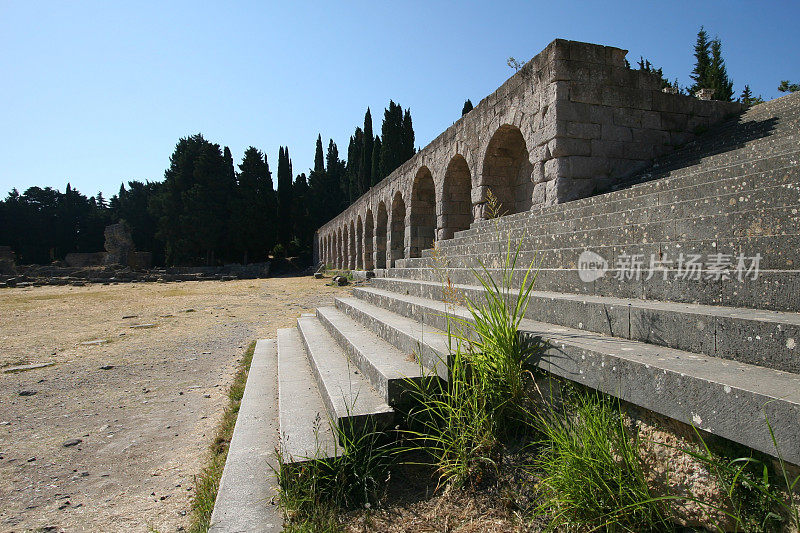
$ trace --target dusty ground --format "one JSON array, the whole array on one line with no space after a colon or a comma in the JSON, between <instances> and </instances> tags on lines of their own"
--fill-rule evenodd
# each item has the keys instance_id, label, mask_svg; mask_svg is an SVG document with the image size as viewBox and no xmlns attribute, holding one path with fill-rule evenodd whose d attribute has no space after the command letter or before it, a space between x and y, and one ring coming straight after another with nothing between
<instances>
[{"instance_id":1,"label":"dusty ground","mask_svg":"<svg viewBox=\"0 0 800 533\"><path fill-rule=\"evenodd\" d=\"M52 362L56 365L17 373L0 373L0 531L147 531L151 526L162 532L178 531L187 524L193 477L200 470L227 398L225 394L237 361L253 339L273 337L277 328L291 326L297 316L332 301L333 295L347 289L326 286L324 281L308 277L222 282L217 281L75 287L47 287L0 290L0 367L29 363ZM81 439L77 445L63 446L69 439Z\"/></svg>"}]
</instances>

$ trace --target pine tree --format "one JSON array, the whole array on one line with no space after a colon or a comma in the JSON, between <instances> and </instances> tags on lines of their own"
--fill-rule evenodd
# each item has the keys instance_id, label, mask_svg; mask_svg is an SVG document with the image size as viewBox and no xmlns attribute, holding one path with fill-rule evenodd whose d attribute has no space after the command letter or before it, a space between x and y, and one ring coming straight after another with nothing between
<instances>
[{"instance_id":1,"label":"pine tree","mask_svg":"<svg viewBox=\"0 0 800 533\"><path fill-rule=\"evenodd\" d=\"M473 109L473 105L470 99L467 99L464 104L463 108L462 109L462 116L466 115L467 113Z\"/></svg>"},{"instance_id":2,"label":"pine tree","mask_svg":"<svg viewBox=\"0 0 800 533\"><path fill-rule=\"evenodd\" d=\"M788 80L782 80L778 88L778 92L786 92L791 93L800 91L800 84L792 83Z\"/></svg>"},{"instance_id":3,"label":"pine tree","mask_svg":"<svg viewBox=\"0 0 800 533\"><path fill-rule=\"evenodd\" d=\"M238 252L242 254L243 263L253 260L264 260L268 252L274 244L274 239L270 236L275 233L274 220L274 192L268 164L264 155L252 145L245 152L239 168L237 193L232 216L234 231L231 238Z\"/></svg>"},{"instance_id":4,"label":"pine tree","mask_svg":"<svg viewBox=\"0 0 800 533\"><path fill-rule=\"evenodd\" d=\"M372 170L371 171L373 182L372 184L373 186L380 182L385 176L381 175L380 168L381 141L380 137L376 135L374 141L372 158L371 165Z\"/></svg>"},{"instance_id":5,"label":"pine tree","mask_svg":"<svg viewBox=\"0 0 800 533\"><path fill-rule=\"evenodd\" d=\"M725 62L722 56L722 46L719 38L715 38L711 43L711 61L709 67L708 85L714 90L713 99L723 101L731 101L733 94L733 83L728 76Z\"/></svg>"},{"instance_id":6,"label":"pine tree","mask_svg":"<svg viewBox=\"0 0 800 533\"><path fill-rule=\"evenodd\" d=\"M368 107L364 118L363 139L363 148L361 152L361 161L359 171L359 178L357 182L358 188L351 197L351 203L356 199L366 192L373 183L372 176L372 157L374 144L372 119L370 110Z\"/></svg>"},{"instance_id":7,"label":"pine tree","mask_svg":"<svg viewBox=\"0 0 800 533\"><path fill-rule=\"evenodd\" d=\"M708 35L702 26L699 31L694 49L695 65L690 76L694 83L690 89L690 93L693 95L702 88L710 88L708 79L709 73L709 68L711 63L710 52L710 48L711 44L708 39Z\"/></svg>"}]
</instances>

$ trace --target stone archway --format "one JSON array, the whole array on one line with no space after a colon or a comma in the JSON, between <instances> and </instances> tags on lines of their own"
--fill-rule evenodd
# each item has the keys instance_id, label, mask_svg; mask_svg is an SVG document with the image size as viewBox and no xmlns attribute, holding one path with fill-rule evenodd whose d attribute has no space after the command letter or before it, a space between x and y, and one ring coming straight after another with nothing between
<instances>
[{"instance_id":1,"label":"stone archway","mask_svg":"<svg viewBox=\"0 0 800 533\"><path fill-rule=\"evenodd\" d=\"M390 244L391 248L389 258L389 268L394 267L397 260L405 258L405 238L406 228L405 224L406 210L405 203L400 192L397 190L392 201L391 214L390 239Z\"/></svg>"},{"instance_id":2,"label":"stone archway","mask_svg":"<svg viewBox=\"0 0 800 533\"><path fill-rule=\"evenodd\" d=\"M524 139L520 130L515 126L504 124L495 132L487 146L484 159L480 185L483 186L482 201L486 202L487 196L486 188L490 189L501 205L499 209L500 214L511 214L529 210L531 206L533 184L531 178L533 167L529 160L529 153ZM488 213L482 212L480 217L487 218Z\"/></svg>"},{"instance_id":3,"label":"stone archway","mask_svg":"<svg viewBox=\"0 0 800 533\"><path fill-rule=\"evenodd\" d=\"M375 235L373 214L371 209L368 209L366 213L364 228L364 240L363 261L365 270L372 270L374 266L373 252L374 248L374 233Z\"/></svg>"},{"instance_id":4,"label":"stone archway","mask_svg":"<svg viewBox=\"0 0 800 533\"><path fill-rule=\"evenodd\" d=\"M359 215L356 222L356 247L355 268L359 270L363 269L363 225L361 216Z\"/></svg>"},{"instance_id":5,"label":"stone archway","mask_svg":"<svg viewBox=\"0 0 800 533\"><path fill-rule=\"evenodd\" d=\"M356 257L356 243L355 226L354 221L351 220L349 224L348 243L347 266L348 269L355 269L356 267L355 263Z\"/></svg>"},{"instance_id":6,"label":"stone archway","mask_svg":"<svg viewBox=\"0 0 800 533\"><path fill-rule=\"evenodd\" d=\"M471 199L471 193L472 183L470 171L467 163L463 156L457 154L450 161L445 172L438 221L437 240L452 239L455 232L468 229L473 219Z\"/></svg>"},{"instance_id":7,"label":"stone archway","mask_svg":"<svg viewBox=\"0 0 800 533\"><path fill-rule=\"evenodd\" d=\"M423 165L416 174L412 187L412 192L410 200L410 220L409 231L410 235L409 257L420 257L422 249L433 248L436 235L436 197L434 183L430 170Z\"/></svg>"},{"instance_id":8,"label":"stone archway","mask_svg":"<svg viewBox=\"0 0 800 533\"><path fill-rule=\"evenodd\" d=\"M336 268L339 269L343 268L344 260L344 253L342 228L340 226L338 229L337 247L336 262Z\"/></svg>"},{"instance_id":9,"label":"stone archway","mask_svg":"<svg viewBox=\"0 0 800 533\"><path fill-rule=\"evenodd\" d=\"M387 249L388 227L388 216L385 203L381 201L378 206L377 223L375 233L375 268L387 268Z\"/></svg>"}]
</instances>

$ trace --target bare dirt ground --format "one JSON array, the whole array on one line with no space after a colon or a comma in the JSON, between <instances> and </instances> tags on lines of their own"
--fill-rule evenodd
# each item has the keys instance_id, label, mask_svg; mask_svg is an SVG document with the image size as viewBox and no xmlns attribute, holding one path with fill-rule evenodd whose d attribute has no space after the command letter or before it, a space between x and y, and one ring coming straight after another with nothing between
<instances>
[{"instance_id":1,"label":"bare dirt ground","mask_svg":"<svg viewBox=\"0 0 800 533\"><path fill-rule=\"evenodd\" d=\"M162 532L179 531L188 524L194 474L199 473L227 399L226 392L238 361L252 340L274 337L277 328L291 326L300 314L331 302L334 295L347 289L326 286L324 280L305 277L223 282L211 281L161 284L148 283L102 286L7 289L0 290L0 368L27 363L56 363L52 366L15 373L0 372L0 531L147 531L152 527ZM72 439L81 439L76 445L64 446Z\"/></svg>"}]
</instances>

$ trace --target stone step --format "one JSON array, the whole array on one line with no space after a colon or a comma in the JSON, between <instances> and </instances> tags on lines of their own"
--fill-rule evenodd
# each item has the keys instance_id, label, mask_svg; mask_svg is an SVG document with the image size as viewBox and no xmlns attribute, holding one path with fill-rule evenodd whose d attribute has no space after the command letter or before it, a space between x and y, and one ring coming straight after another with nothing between
<instances>
[{"instance_id":1,"label":"stone step","mask_svg":"<svg viewBox=\"0 0 800 533\"><path fill-rule=\"evenodd\" d=\"M209 533L223 533L235 531L249 531L256 523L262 533L283 531L283 520L278 506L264 504L277 496L276 460L274 452L278 443L278 411L275 401L277 390L277 345L274 339L257 341L220 482L210 522Z\"/></svg>"},{"instance_id":2,"label":"stone step","mask_svg":"<svg viewBox=\"0 0 800 533\"><path fill-rule=\"evenodd\" d=\"M792 172L796 175L786 177L795 181L752 190L738 190L720 191L718 195L676 201L666 204L644 204L616 211L601 210L597 213L581 217L576 216L566 220L544 220L518 221L512 224L498 224L497 228L486 228L481 232L464 237L457 237L437 243L440 251L457 249L466 244L472 245L496 241L499 237L506 241L509 234L514 238L525 235L547 236L552 235L560 235L581 231L625 227L656 223L670 223L674 221L730 214L749 211L763 211L776 208L797 208L800 203L800 167ZM427 252L422 257L430 256L433 252Z\"/></svg>"},{"instance_id":3,"label":"stone step","mask_svg":"<svg viewBox=\"0 0 800 533\"><path fill-rule=\"evenodd\" d=\"M490 224L459 232L451 239L440 242L440 246L451 246L486 238L499 229L503 231L535 227L538 234L564 228L589 228L598 220L607 225L617 220L621 223L637 223L707 214L726 212L745 209L749 205L757 205L765 207L780 205L788 198L796 198L800 193L800 166L789 166L775 171L758 173L707 184L656 192L634 198L610 199L605 204L586 206L568 211L539 215L533 212L527 217L508 220L501 218Z\"/></svg>"},{"instance_id":4,"label":"stone step","mask_svg":"<svg viewBox=\"0 0 800 533\"><path fill-rule=\"evenodd\" d=\"M506 225L532 223L548 217L554 220L565 220L583 217L594 214L621 211L643 205L666 205L676 200L707 197L713 196L716 191L725 191L729 186L735 190L753 190L761 187L795 182L800 161L800 151L796 151L771 158L760 158L746 169L738 165L719 169L704 170L701 175L706 178L697 180L697 175L681 177L667 177L653 180L624 189L569 202L504 216L494 220L482 220L473 222L470 229L456 232L455 237L465 237L477 234L486 228L494 228L497 224Z\"/></svg>"},{"instance_id":5,"label":"stone step","mask_svg":"<svg viewBox=\"0 0 800 533\"><path fill-rule=\"evenodd\" d=\"M407 391L423 387L426 376L431 376L430 371L426 371L417 361L413 352L403 352L334 307L321 307L316 310L317 317L364 375L367 376L372 386L389 406L406 405L408 398Z\"/></svg>"},{"instance_id":6,"label":"stone step","mask_svg":"<svg viewBox=\"0 0 800 533\"><path fill-rule=\"evenodd\" d=\"M738 256L742 254L747 258L754 257L757 253L761 253L759 268L766 270L794 270L800 263L800 234L788 234L716 238L692 240L674 239L655 242L627 244L612 244L584 246L580 241L576 243L540 242L544 239L530 237L522 240L517 261L518 266L534 264L546 269L566 268L577 269L579 258L584 251L590 250L604 258L612 268L617 262L638 254L644 262L643 269L649 268L651 259L665 262L676 261L681 253L700 255L705 263L713 254L729 254L735 268ZM397 268L433 268L440 269L447 265L458 268L479 268L483 265L496 268L503 264L509 249L509 242L499 240L493 243L485 243L472 249L481 251L466 255L462 249L459 255L448 249L441 249L436 258L427 257L404 260ZM511 253L516 253L519 240L511 240Z\"/></svg>"},{"instance_id":7,"label":"stone step","mask_svg":"<svg viewBox=\"0 0 800 533\"><path fill-rule=\"evenodd\" d=\"M770 420L781 455L788 461L797 464L800 457L800 375L625 339L607 337L596 333L524 319L519 330L540 347L532 364L547 372L574 381L661 414L772 455L776 453L765 417ZM391 311L406 317L414 317L435 328L444 329L453 317L471 321L471 316L465 308L433 300L374 289L365 288L358 291L358 298L372 298Z\"/></svg>"},{"instance_id":8,"label":"stone step","mask_svg":"<svg viewBox=\"0 0 800 533\"><path fill-rule=\"evenodd\" d=\"M280 451L284 464L290 464L331 457L338 453L338 446L330 424L325 406L320 395L297 328L284 328L277 331L278 371L278 400L280 431Z\"/></svg>"},{"instance_id":9,"label":"stone step","mask_svg":"<svg viewBox=\"0 0 800 533\"><path fill-rule=\"evenodd\" d=\"M446 257L452 266L467 266L460 263L463 256L475 259L483 258L483 254L492 254L507 250L509 238L514 248L522 241L520 246L522 251L542 251L569 248L583 248L590 249L603 246L635 246L663 243L680 243L687 252L691 252L689 241L722 241L750 237L792 235L800 234L800 205L763 209L755 209L717 215L703 216L643 224L606 227L554 234L537 235L520 231L509 236L501 231L498 237L490 241L454 246L440 245L436 257L415 258L405 262L406 266L419 265L432 266L435 259ZM758 251L765 257L772 254L773 250L752 250L753 254ZM794 257L796 250L781 249L789 257Z\"/></svg>"},{"instance_id":10,"label":"stone step","mask_svg":"<svg viewBox=\"0 0 800 533\"><path fill-rule=\"evenodd\" d=\"M353 363L316 316L302 316L296 322L319 391L331 419L337 424L340 431L384 429L390 427L394 420L394 411L376 391L354 363Z\"/></svg>"},{"instance_id":11,"label":"stone step","mask_svg":"<svg viewBox=\"0 0 800 533\"><path fill-rule=\"evenodd\" d=\"M736 277L726 280L705 276L713 273L705 269L700 272L700 279L679 276L675 269L666 270L666 280L661 274L652 277L642 276L638 279L625 277L618 278L618 271L612 268L601 277L587 283L580 279L578 270L574 268L543 269L538 269L536 284L538 289L546 291L665 301L734 307L746 307L766 310L800 312L800 270L760 270L757 279L746 277L740 282ZM394 268L375 274L388 277L440 282L443 273L431 268ZM475 284L475 274L473 268L447 268L446 275L452 283ZM488 267L487 271L492 278L498 281L505 275L501 269ZM525 268L517 268L512 276L515 284L526 274Z\"/></svg>"},{"instance_id":12,"label":"stone step","mask_svg":"<svg viewBox=\"0 0 800 533\"><path fill-rule=\"evenodd\" d=\"M692 352L800 374L800 314L749 309L575 294L532 290L525 316L529 319ZM436 300L443 300L443 287L441 283L378 277L370 286L378 289ZM479 285L456 284L452 287L459 296L478 303L482 300L485 290ZM516 298L518 291L510 291L511 298Z\"/></svg>"},{"instance_id":13,"label":"stone step","mask_svg":"<svg viewBox=\"0 0 800 533\"><path fill-rule=\"evenodd\" d=\"M335 302L336 308L392 345L403 353L413 354L417 361L443 379L447 379L447 356L450 352L448 336L445 332L429 327L423 322L400 316L382 307L351 297L336 297Z\"/></svg>"}]
</instances>

